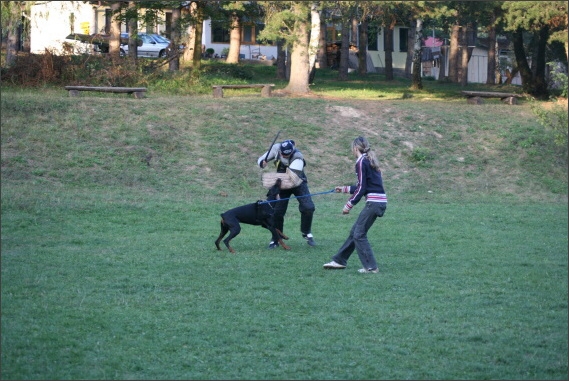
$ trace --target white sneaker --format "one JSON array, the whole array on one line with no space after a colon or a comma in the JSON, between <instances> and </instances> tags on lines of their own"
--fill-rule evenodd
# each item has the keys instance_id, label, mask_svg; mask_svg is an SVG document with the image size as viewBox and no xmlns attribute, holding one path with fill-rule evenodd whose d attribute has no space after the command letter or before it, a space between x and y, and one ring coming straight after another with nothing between
<instances>
[{"instance_id":1,"label":"white sneaker","mask_svg":"<svg viewBox=\"0 0 569 381\"><path fill-rule=\"evenodd\" d=\"M374 269L368 269L362 268L357 271L360 273L379 273L379 269L378 268Z\"/></svg>"},{"instance_id":2,"label":"white sneaker","mask_svg":"<svg viewBox=\"0 0 569 381\"><path fill-rule=\"evenodd\" d=\"M344 265L342 265L334 261L332 261L323 265L323 268L328 269L344 269L347 267Z\"/></svg>"}]
</instances>

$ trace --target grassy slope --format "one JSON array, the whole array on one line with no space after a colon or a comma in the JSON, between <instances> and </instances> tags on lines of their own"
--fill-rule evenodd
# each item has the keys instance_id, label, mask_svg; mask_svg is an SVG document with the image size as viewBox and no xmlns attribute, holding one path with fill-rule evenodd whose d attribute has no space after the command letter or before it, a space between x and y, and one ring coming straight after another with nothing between
<instances>
[{"instance_id":1,"label":"grassy slope","mask_svg":"<svg viewBox=\"0 0 569 381\"><path fill-rule=\"evenodd\" d=\"M87 93L76 99L67 98L64 91L44 90L45 97L37 97L35 92L4 92L2 102L2 181L34 180L46 186L69 184L88 187L92 185L129 186L156 192L172 188L213 195L221 191L232 196L261 197L260 172L255 163L280 129L282 138L293 138L307 159L310 182L313 191L327 190L335 185L353 182L352 159L349 155L349 144L354 137L361 134L369 138L383 165L387 189L392 197L412 196L421 198L437 196L474 200L486 196L552 201L565 199L567 194L567 164L563 156L558 154L527 105L510 106L489 102L482 106L467 105L463 98L448 101L396 100L364 100L276 97L264 100L255 93L248 95L235 94L216 101L209 96L197 97L173 96L150 92L147 99L137 100L121 96L98 96Z\"/></svg>"}]
</instances>

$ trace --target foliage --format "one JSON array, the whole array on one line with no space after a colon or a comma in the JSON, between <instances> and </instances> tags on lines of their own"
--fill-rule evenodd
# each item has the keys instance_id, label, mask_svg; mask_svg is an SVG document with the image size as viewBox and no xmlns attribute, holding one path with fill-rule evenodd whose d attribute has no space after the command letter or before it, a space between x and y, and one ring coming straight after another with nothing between
<instances>
[{"instance_id":1,"label":"foliage","mask_svg":"<svg viewBox=\"0 0 569 381\"><path fill-rule=\"evenodd\" d=\"M26 10L33 1L2 1L0 8L1 24L3 27L1 31L2 40L4 40L8 34L8 33L13 32L22 24L23 20L22 16L22 11ZM5 29L7 25L11 26L12 30Z\"/></svg>"},{"instance_id":2,"label":"foliage","mask_svg":"<svg viewBox=\"0 0 569 381\"><path fill-rule=\"evenodd\" d=\"M538 104L533 104L532 109L541 124L549 130L553 132L553 140L563 151L566 157L567 155L568 133L568 128L569 124L567 104L565 100L565 106L561 103L553 105L548 109Z\"/></svg>"},{"instance_id":3,"label":"foliage","mask_svg":"<svg viewBox=\"0 0 569 381\"><path fill-rule=\"evenodd\" d=\"M411 161L419 165L420 166L424 167L428 166L428 161L433 159L434 158L432 152L428 149L420 147L417 147L412 150L410 157Z\"/></svg>"},{"instance_id":4,"label":"foliage","mask_svg":"<svg viewBox=\"0 0 569 381\"><path fill-rule=\"evenodd\" d=\"M236 83L235 81L251 81L255 75L251 65L237 64L226 64L222 61L212 60L205 60L198 71L187 68L174 73L166 72L165 67L166 59L139 59L136 64L127 57L113 58L109 55L93 55L89 54L73 55L57 55L48 50L43 54L22 54L17 57L17 64L10 68L2 71L2 80L14 85L23 86L65 85L76 84L80 85L129 86L146 86L154 83L158 89L171 90L177 93L202 93L201 83L206 87L211 85L211 82ZM167 85L166 81L172 82Z\"/></svg>"},{"instance_id":5,"label":"foliage","mask_svg":"<svg viewBox=\"0 0 569 381\"><path fill-rule=\"evenodd\" d=\"M138 65L125 58L114 59L109 56L85 54L75 55L58 55L47 49L43 54L22 54L17 56L15 65L2 71L2 80L14 85L23 86L68 85L72 84L81 85L126 86L140 85L149 80L148 75L148 70L153 61L144 61Z\"/></svg>"},{"instance_id":6,"label":"foliage","mask_svg":"<svg viewBox=\"0 0 569 381\"><path fill-rule=\"evenodd\" d=\"M567 73L557 71L558 66L555 62L551 62L547 64L550 66L551 72L550 74L551 78L550 83L551 81L550 88L558 91L560 96L566 99L568 98L568 92L569 84L568 77Z\"/></svg>"},{"instance_id":7,"label":"foliage","mask_svg":"<svg viewBox=\"0 0 569 381\"><path fill-rule=\"evenodd\" d=\"M222 62L213 62L208 65L203 65L202 73L207 76L211 77L215 77L224 78L224 80L232 79L249 80L253 79L253 72L250 66L239 64L226 64Z\"/></svg>"},{"instance_id":8,"label":"foliage","mask_svg":"<svg viewBox=\"0 0 569 381\"><path fill-rule=\"evenodd\" d=\"M506 22L506 30L513 31L519 28L529 31L535 31L545 26L549 27L551 33L564 30L566 35L567 29L567 2L559 1L505 1L502 6L504 10L504 18Z\"/></svg>"},{"instance_id":9,"label":"foliage","mask_svg":"<svg viewBox=\"0 0 569 381\"><path fill-rule=\"evenodd\" d=\"M534 100L531 103L532 110L537 117L540 123L549 130L553 132L553 140L567 157L568 131L569 125L567 104L568 84L568 77L566 73L555 71L556 63L548 63L552 69L551 74L551 80L555 85L553 88L558 90L562 98L556 104L554 103L547 108Z\"/></svg>"},{"instance_id":10,"label":"foliage","mask_svg":"<svg viewBox=\"0 0 569 381\"><path fill-rule=\"evenodd\" d=\"M291 46L294 41L294 27L297 17L293 11L293 6L301 6L295 2L266 1L261 1L260 4L265 8L265 26L257 38L262 41L276 41L281 40L286 41L287 45Z\"/></svg>"}]
</instances>

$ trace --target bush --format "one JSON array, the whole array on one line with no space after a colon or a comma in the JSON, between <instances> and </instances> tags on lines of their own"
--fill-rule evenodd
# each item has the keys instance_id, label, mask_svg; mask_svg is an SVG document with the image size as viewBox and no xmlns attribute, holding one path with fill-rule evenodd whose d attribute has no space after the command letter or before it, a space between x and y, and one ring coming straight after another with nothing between
<instances>
[{"instance_id":1,"label":"bush","mask_svg":"<svg viewBox=\"0 0 569 381\"><path fill-rule=\"evenodd\" d=\"M550 80L549 86L552 93L564 98L568 98L568 87L569 89L568 80L568 75L565 73L557 71L557 64L553 62L549 62L548 65L551 69Z\"/></svg>"},{"instance_id":2,"label":"bush","mask_svg":"<svg viewBox=\"0 0 569 381\"><path fill-rule=\"evenodd\" d=\"M237 64L229 64L221 62L211 62L213 63L201 65L202 74L209 77L221 77L225 80L232 78L242 80L249 80L253 78L253 72L251 68L243 65Z\"/></svg>"},{"instance_id":3,"label":"bush","mask_svg":"<svg viewBox=\"0 0 569 381\"><path fill-rule=\"evenodd\" d=\"M412 150L410 157L411 161L415 163L420 166L426 166L428 161L433 160L434 156L430 151L429 149L420 147L418 147Z\"/></svg>"},{"instance_id":4,"label":"bush","mask_svg":"<svg viewBox=\"0 0 569 381\"><path fill-rule=\"evenodd\" d=\"M1 82L23 86L41 86L49 83L54 84L59 84L63 82L69 74L66 69L70 64L72 56L56 56L51 50L46 50L44 54L18 54L15 61L14 65L2 71Z\"/></svg>"},{"instance_id":5,"label":"bush","mask_svg":"<svg viewBox=\"0 0 569 381\"><path fill-rule=\"evenodd\" d=\"M211 85L215 83L240 83L251 80L254 76L254 71L250 66L239 64L227 64L223 62L211 61L204 61L199 71L191 69L185 69L175 72L167 72L164 59L140 59L135 63L127 57L112 57L108 54L96 55L91 54L69 55L57 55L48 50L43 54L24 54L18 55L16 63L13 67L3 70L1 74L2 82L24 87L36 87L48 85L60 86L65 85L120 86L154 86L158 89L166 90L178 94L196 94L207 93L211 91Z\"/></svg>"},{"instance_id":6,"label":"bush","mask_svg":"<svg viewBox=\"0 0 569 381\"><path fill-rule=\"evenodd\" d=\"M138 86L143 85L148 81L149 75L157 71L156 60L139 60L137 65L127 57L114 58L107 54L101 55L86 54L74 55L58 55L47 49L43 54L18 54L15 65L2 71L1 78L3 82L24 87L36 87L48 85L65 85Z\"/></svg>"},{"instance_id":7,"label":"bush","mask_svg":"<svg viewBox=\"0 0 569 381\"><path fill-rule=\"evenodd\" d=\"M564 149L565 155L567 155L568 133L568 114L567 101L565 105L557 104L552 105L551 108L547 109L543 106L540 105L536 102L534 100L531 106L532 110L539 120L540 124L549 129L553 132L553 137L555 144Z\"/></svg>"}]
</instances>

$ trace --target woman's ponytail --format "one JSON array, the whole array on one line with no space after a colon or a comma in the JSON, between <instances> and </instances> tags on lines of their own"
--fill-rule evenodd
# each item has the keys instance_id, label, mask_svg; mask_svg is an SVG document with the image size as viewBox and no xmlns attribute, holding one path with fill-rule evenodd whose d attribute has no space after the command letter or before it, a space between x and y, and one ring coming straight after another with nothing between
<instances>
[{"instance_id":1,"label":"woman's ponytail","mask_svg":"<svg viewBox=\"0 0 569 381\"><path fill-rule=\"evenodd\" d=\"M369 142L365 137L359 136L352 142L352 149L357 149L360 153L365 154L370 163L371 167L378 171L380 171L379 163L377 157L375 153L371 148Z\"/></svg>"}]
</instances>

